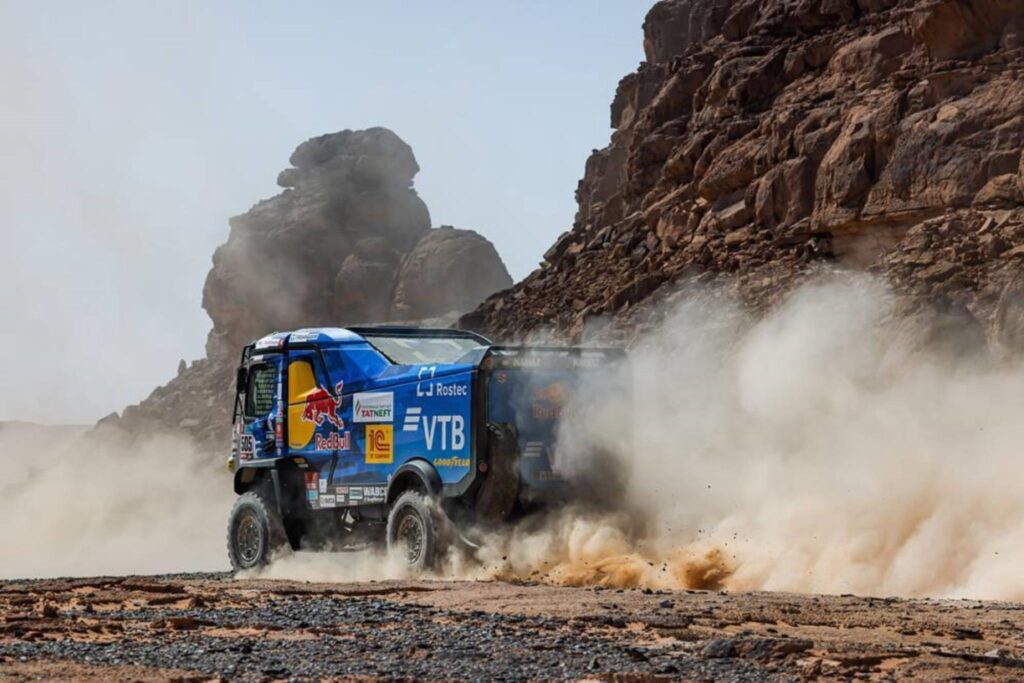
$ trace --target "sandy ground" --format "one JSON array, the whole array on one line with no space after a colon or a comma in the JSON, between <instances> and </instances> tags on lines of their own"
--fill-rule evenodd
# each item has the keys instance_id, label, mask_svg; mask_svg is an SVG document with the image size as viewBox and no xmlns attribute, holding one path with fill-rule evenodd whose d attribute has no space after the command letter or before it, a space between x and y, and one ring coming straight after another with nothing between
<instances>
[{"instance_id":1,"label":"sandy ground","mask_svg":"<svg viewBox=\"0 0 1024 683\"><path fill-rule=\"evenodd\" d=\"M539 680L552 678L629 681L654 680L791 680L795 678L964 680L1019 679L1024 677L1024 605L991 602L879 599L846 596L597 589L500 582L380 582L337 584L236 580L227 575L174 576L0 582L0 680L149 680L438 679Z\"/></svg>"}]
</instances>

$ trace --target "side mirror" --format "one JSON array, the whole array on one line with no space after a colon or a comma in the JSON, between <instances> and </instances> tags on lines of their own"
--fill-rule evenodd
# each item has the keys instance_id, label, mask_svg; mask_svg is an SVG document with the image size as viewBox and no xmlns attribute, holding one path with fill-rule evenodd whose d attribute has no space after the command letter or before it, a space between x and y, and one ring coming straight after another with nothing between
<instances>
[{"instance_id":1,"label":"side mirror","mask_svg":"<svg viewBox=\"0 0 1024 683\"><path fill-rule=\"evenodd\" d=\"M247 386L248 378L248 369L244 366L240 366L237 371L236 378L236 394L240 394L244 392Z\"/></svg>"}]
</instances>

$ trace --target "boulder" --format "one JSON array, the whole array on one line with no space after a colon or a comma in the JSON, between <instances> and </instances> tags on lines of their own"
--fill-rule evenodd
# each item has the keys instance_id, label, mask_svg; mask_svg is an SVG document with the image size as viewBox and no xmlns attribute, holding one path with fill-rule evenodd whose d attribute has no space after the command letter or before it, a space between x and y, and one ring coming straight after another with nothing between
<instances>
[{"instance_id":1,"label":"boulder","mask_svg":"<svg viewBox=\"0 0 1024 683\"><path fill-rule=\"evenodd\" d=\"M402 258L422 236L430 232L430 213L411 185L419 168L410 147L389 129L375 128L362 131L346 131L317 137L299 145L291 156L292 167L279 174L278 182L290 189L255 206L245 214L232 218L229 240L217 250L204 289L203 303L213 322L208 349L237 348L270 331L306 326L383 321L389 312L395 280Z\"/></svg>"},{"instance_id":2,"label":"boulder","mask_svg":"<svg viewBox=\"0 0 1024 683\"><path fill-rule=\"evenodd\" d=\"M973 56L989 51L998 45L1008 27L1013 25L1011 20L1021 13L1019 0L929 0L925 2L917 3L918 7L911 16L911 23L916 38L924 44L932 56L938 59Z\"/></svg>"},{"instance_id":3,"label":"boulder","mask_svg":"<svg viewBox=\"0 0 1024 683\"><path fill-rule=\"evenodd\" d=\"M512 280L492 243L474 231L443 226L430 232L421 239L406 258L399 273L395 290L392 318L396 320L408 320L437 317L454 312L459 313L467 311L492 294L512 286Z\"/></svg>"},{"instance_id":4,"label":"boulder","mask_svg":"<svg viewBox=\"0 0 1024 683\"><path fill-rule=\"evenodd\" d=\"M719 34L729 14L730 4L729 0L662 0L655 4L646 17L644 24L644 50L646 58L649 62L664 62L684 53L692 46L706 41Z\"/></svg>"}]
</instances>

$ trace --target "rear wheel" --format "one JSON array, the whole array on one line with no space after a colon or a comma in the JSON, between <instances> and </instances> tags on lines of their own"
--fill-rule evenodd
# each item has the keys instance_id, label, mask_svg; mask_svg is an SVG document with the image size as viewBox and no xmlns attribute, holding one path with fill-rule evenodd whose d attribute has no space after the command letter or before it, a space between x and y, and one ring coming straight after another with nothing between
<instances>
[{"instance_id":1,"label":"rear wheel","mask_svg":"<svg viewBox=\"0 0 1024 683\"><path fill-rule=\"evenodd\" d=\"M408 491L401 494L392 506L388 516L387 533L387 543L389 551L398 552L411 568L418 571L430 569L436 567L443 548L443 531L445 519L435 501L416 491Z\"/></svg>"},{"instance_id":2,"label":"rear wheel","mask_svg":"<svg viewBox=\"0 0 1024 683\"><path fill-rule=\"evenodd\" d=\"M274 554L285 548L288 544L282 520L275 506L257 491L247 491L238 498L229 517L227 533L227 548L232 567L236 571L258 568L267 564Z\"/></svg>"}]
</instances>

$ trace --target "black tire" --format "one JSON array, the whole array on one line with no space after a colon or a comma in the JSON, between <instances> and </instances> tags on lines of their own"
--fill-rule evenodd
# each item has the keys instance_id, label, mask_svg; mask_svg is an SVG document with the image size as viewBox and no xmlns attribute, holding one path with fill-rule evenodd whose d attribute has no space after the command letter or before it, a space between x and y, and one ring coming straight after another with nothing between
<instances>
[{"instance_id":1,"label":"black tire","mask_svg":"<svg viewBox=\"0 0 1024 683\"><path fill-rule=\"evenodd\" d=\"M444 550L444 533L446 519L435 499L430 499L418 491L405 491L395 500L389 512L387 526L387 545L389 552L402 553L409 567L417 572L436 568Z\"/></svg>"},{"instance_id":2,"label":"black tire","mask_svg":"<svg viewBox=\"0 0 1024 683\"><path fill-rule=\"evenodd\" d=\"M227 546L230 562L235 571L259 568L268 564L274 555L289 547L284 525L276 506L257 491L246 491L236 500L229 517L227 532Z\"/></svg>"}]
</instances>

